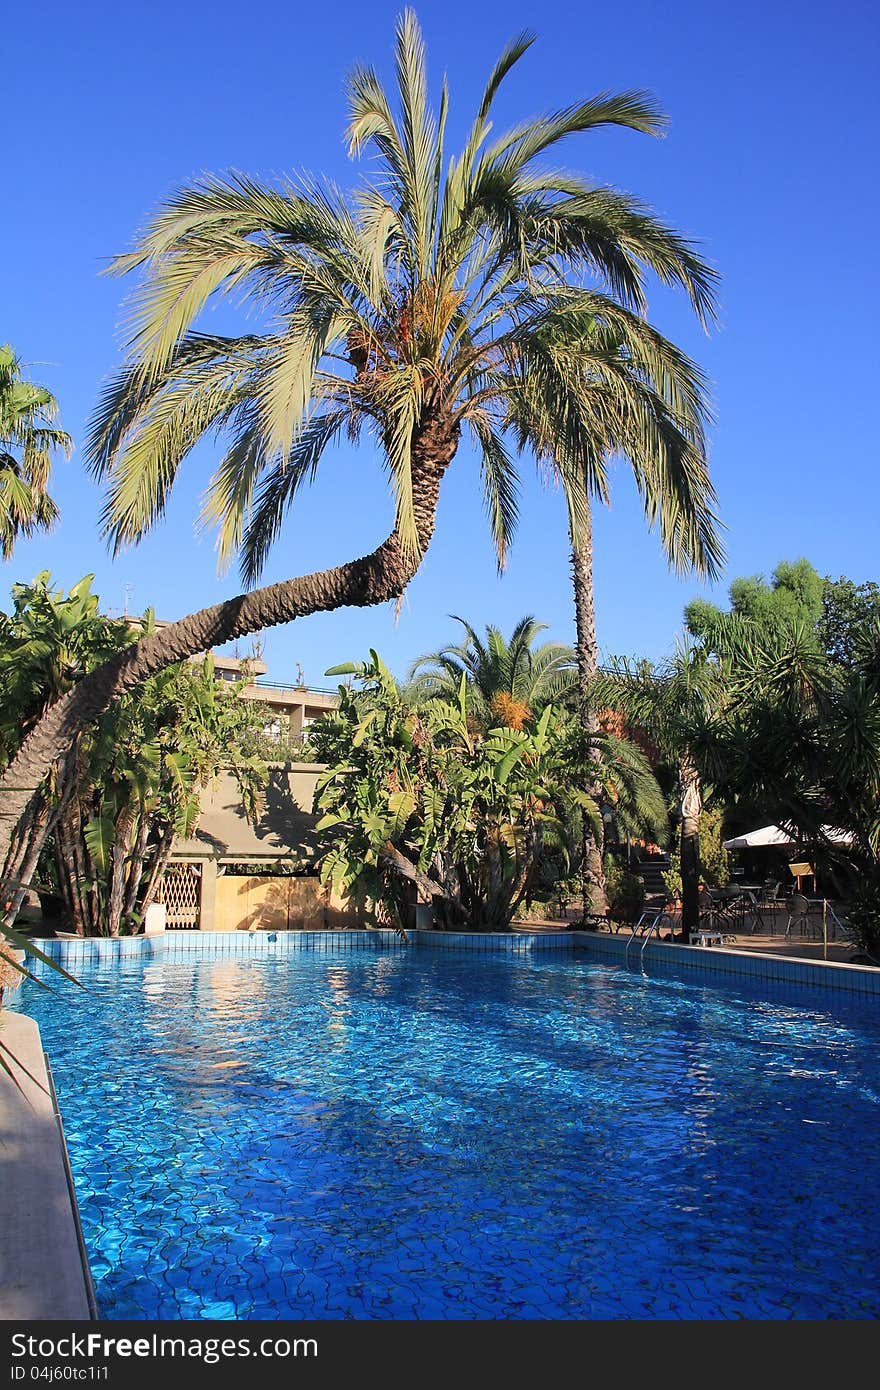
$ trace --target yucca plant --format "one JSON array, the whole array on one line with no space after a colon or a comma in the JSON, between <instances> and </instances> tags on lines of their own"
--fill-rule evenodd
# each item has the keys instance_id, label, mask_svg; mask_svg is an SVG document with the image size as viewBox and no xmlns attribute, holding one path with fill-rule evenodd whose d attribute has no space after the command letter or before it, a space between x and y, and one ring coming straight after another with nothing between
<instances>
[{"instance_id":1,"label":"yucca plant","mask_svg":"<svg viewBox=\"0 0 880 1390\"><path fill-rule=\"evenodd\" d=\"M650 442L652 489L673 489L663 524L706 545L712 534L712 497L695 423L700 414L702 385L695 368L644 321L646 275L683 289L702 319L712 312L714 277L692 246L631 198L541 163L566 137L612 125L658 135L665 120L644 92L604 93L494 134L491 113L499 87L534 40L524 33L507 46L490 76L461 151L450 159L445 146L448 92L444 81L436 114L430 103L423 41L415 15L407 10L397 25L394 98L368 65L355 68L347 83L349 154L374 156L370 176L349 196L319 179L267 184L241 174L202 178L165 203L114 271L140 276L131 309L128 363L102 394L87 443L88 463L107 488L104 527L114 550L137 541L164 514L180 465L204 436L223 439L223 453L207 488L203 521L216 525L221 563L238 556L246 583L254 584L300 487L313 478L325 451L342 439L372 435L380 445L395 501L395 528L370 554L335 568L251 590L165 627L84 680L52 709L25 742L2 780L6 832L69 737L121 695L169 663L238 636L311 613L401 598L433 535L439 488L466 428L480 456L482 493L501 565L517 521L517 471L511 448L526 443L541 455L558 439L554 456L576 516L599 474L585 471L585 451ZM221 298L256 311L259 329L223 337L200 327L202 311ZM692 435L694 446L680 462L664 442L667 422Z\"/></svg>"}]
</instances>

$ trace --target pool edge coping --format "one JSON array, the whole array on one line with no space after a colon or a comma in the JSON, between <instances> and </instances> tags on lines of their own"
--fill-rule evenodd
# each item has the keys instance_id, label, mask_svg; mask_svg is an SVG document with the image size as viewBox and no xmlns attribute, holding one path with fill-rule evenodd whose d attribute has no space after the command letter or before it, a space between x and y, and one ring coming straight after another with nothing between
<instances>
[{"instance_id":1,"label":"pool edge coping","mask_svg":"<svg viewBox=\"0 0 880 1390\"><path fill-rule=\"evenodd\" d=\"M0 1119L6 1175L0 1189L0 1319L20 1321L94 1321L95 1312L91 1279L74 1204L76 1199L69 1176L63 1132L53 1098L53 1090L38 1023L27 1014L0 1009L0 1039L11 1074L0 1069Z\"/></svg>"},{"instance_id":2,"label":"pool edge coping","mask_svg":"<svg viewBox=\"0 0 880 1390\"><path fill-rule=\"evenodd\" d=\"M241 959L279 949L284 955L300 950L338 954L353 951L459 950L479 955L530 956L558 951L584 951L592 957L618 960L636 966L661 963L728 977L739 976L754 982L785 983L863 997L880 997L880 969L838 961L817 961L747 950L665 943L650 938L641 943L619 933L566 929L553 932L480 933L409 930L405 940L389 929L300 932L222 932L178 931L128 938L53 938L40 940L40 949L71 968L96 960L133 958L139 956L184 959L188 957Z\"/></svg>"}]
</instances>

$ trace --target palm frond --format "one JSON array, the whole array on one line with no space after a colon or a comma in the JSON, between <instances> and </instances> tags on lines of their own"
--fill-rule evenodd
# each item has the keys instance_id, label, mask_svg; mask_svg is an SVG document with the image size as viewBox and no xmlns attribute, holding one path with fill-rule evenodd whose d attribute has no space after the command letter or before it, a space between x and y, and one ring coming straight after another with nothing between
<instances>
[{"instance_id":1,"label":"palm frond","mask_svg":"<svg viewBox=\"0 0 880 1390\"><path fill-rule=\"evenodd\" d=\"M348 424L348 414L345 410L327 411L311 419L300 437L283 460L277 462L263 477L258 489L252 513L244 528L241 550L241 567L243 577L248 584L254 583L260 575L272 545L282 527L286 512L302 483L313 479L324 450Z\"/></svg>"},{"instance_id":2,"label":"palm frond","mask_svg":"<svg viewBox=\"0 0 880 1390\"><path fill-rule=\"evenodd\" d=\"M499 574L505 569L508 551L517 527L519 478L515 464L504 444L501 434L494 428L487 412L478 409L468 412L468 423L481 449L481 469L485 506L489 519Z\"/></svg>"}]
</instances>

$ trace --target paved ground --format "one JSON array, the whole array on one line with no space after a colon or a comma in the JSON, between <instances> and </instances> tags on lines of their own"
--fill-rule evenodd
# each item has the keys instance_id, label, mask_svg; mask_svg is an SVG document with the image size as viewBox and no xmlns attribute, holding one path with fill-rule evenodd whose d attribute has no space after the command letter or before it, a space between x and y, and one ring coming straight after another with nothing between
<instances>
[{"instance_id":1,"label":"paved ground","mask_svg":"<svg viewBox=\"0 0 880 1390\"><path fill-rule=\"evenodd\" d=\"M2 1011L3 1068L0 1072L0 1257L0 1320L80 1321L90 1319L89 1293L65 1168L64 1151L54 1109L38 1027L33 1020L14 1012Z\"/></svg>"},{"instance_id":2,"label":"paved ground","mask_svg":"<svg viewBox=\"0 0 880 1390\"><path fill-rule=\"evenodd\" d=\"M859 952L852 942L833 935L830 929L827 944L821 938L821 922L813 929L818 935L802 934L796 929L791 937L786 938L784 934L787 917L781 914L778 921L764 924L769 929L753 931L749 928L736 932L735 942L729 943L731 949L760 952L819 961L823 960L852 963ZM569 908L566 919L550 919L518 923L513 926L518 931L559 930L580 915L575 908Z\"/></svg>"},{"instance_id":3,"label":"paved ground","mask_svg":"<svg viewBox=\"0 0 880 1390\"><path fill-rule=\"evenodd\" d=\"M789 956L814 960L826 960L846 963L851 962L857 953L857 949L852 942L832 939L826 942L798 935L789 939L767 933L749 933L736 936L736 943L731 943L732 949L767 952L772 954Z\"/></svg>"}]
</instances>

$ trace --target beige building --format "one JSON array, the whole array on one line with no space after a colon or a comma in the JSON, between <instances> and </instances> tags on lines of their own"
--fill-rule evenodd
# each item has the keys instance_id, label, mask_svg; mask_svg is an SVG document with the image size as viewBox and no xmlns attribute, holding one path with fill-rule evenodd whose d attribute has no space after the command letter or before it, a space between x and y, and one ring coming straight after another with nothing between
<instances>
[{"instance_id":1,"label":"beige building","mask_svg":"<svg viewBox=\"0 0 880 1390\"><path fill-rule=\"evenodd\" d=\"M272 715L266 725L266 734L276 739L281 747L295 749L304 742L309 726L337 705L336 689L315 689L300 685L279 684L265 679L267 667L260 658L240 658L218 655L214 653L213 658L217 679L232 683L241 680L243 674L251 678L242 691L242 698L260 701L268 706Z\"/></svg>"},{"instance_id":2,"label":"beige building","mask_svg":"<svg viewBox=\"0 0 880 1390\"><path fill-rule=\"evenodd\" d=\"M233 774L225 773L203 794L200 821L192 838L178 843L162 886L167 929L195 928L207 931L316 929L358 925L364 921L364 907L333 898L310 867L314 856L313 796L322 765L309 760L307 737L310 725L337 704L337 692L266 681L266 665L258 658L243 659L212 654L218 679L233 683L249 677L240 697L260 701L267 707L266 733L269 774L263 816L256 827L246 821Z\"/></svg>"}]
</instances>

